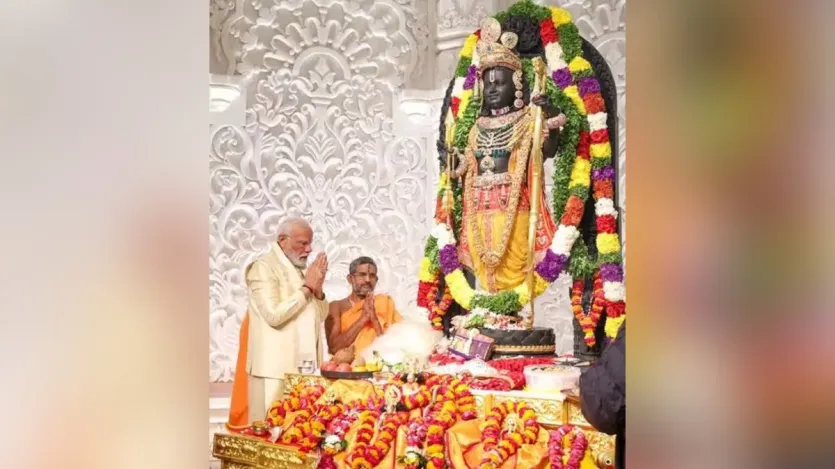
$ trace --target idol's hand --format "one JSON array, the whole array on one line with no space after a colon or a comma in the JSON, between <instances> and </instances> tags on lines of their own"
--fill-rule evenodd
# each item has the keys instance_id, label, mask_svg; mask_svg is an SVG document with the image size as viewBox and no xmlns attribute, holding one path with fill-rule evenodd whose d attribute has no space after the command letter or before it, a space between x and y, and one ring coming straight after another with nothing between
<instances>
[{"instance_id":1,"label":"idol's hand","mask_svg":"<svg viewBox=\"0 0 835 469\"><path fill-rule=\"evenodd\" d=\"M535 105L544 108L550 108L551 106L550 98L546 95L541 94L531 97L531 102Z\"/></svg>"}]
</instances>

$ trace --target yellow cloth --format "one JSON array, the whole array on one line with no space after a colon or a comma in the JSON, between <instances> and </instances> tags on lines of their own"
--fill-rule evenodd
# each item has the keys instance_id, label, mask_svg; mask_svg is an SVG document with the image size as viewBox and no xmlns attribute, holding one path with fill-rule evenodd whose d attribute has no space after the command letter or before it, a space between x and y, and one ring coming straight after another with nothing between
<instances>
[{"instance_id":1,"label":"yellow cloth","mask_svg":"<svg viewBox=\"0 0 835 469\"><path fill-rule=\"evenodd\" d=\"M377 317L384 333L390 325L402 321L402 316L396 311L393 299L389 296L384 294L375 295L374 302ZM355 355L359 356L365 348L372 344L377 337L377 332L373 326L369 322L360 331L353 344L355 348ZM363 302L359 302L341 314L340 324L342 334L348 330L362 315Z\"/></svg>"},{"instance_id":2,"label":"yellow cloth","mask_svg":"<svg viewBox=\"0 0 835 469\"><path fill-rule=\"evenodd\" d=\"M475 242L472 231L467 230L467 234L472 257L473 267L477 275L479 283L491 291L499 291L514 288L524 282L527 276L528 229L529 211L520 211L516 213L516 218L504 257L497 269L493 278L488 277L486 270L477 252L474 248ZM507 216L505 212L494 211L490 213L479 213L475 215L483 240L500 240Z\"/></svg>"},{"instance_id":3,"label":"yellow cloth","mask_svg":"<svg viewBox=\"0 0 835 469\"><path fill-rule=\"evenodd\" d=\"M370 382L363 380L338 380L331 384L317 402L322 403L327 399L328 394L332 394L336 400L340 401L346 404L358 399L366 399L370 396L375 393L375 388Z\"/></svg>"},{"instance_id":4,"label":"yellow cloth","mask_svg":"<svg viewBox=\"0 0 835 469\"><path fill-rule=\"evenodd\" d=\"M523 283L527 277L527 261L529 249L529 225L531 202L532 173L529 159L527 181L521 187L515 216L508 240L507 247L499 264L491 276L487 272L476 247L474 233L470 224L470 219L475 217L475 224L484 246L487 250L495 252L499 250L506 221L508 217L508 208L511 189L510 184L499 184L483 187L465 186L464 200L474 200L473 213L469 213L466 203L462 223L465 235L461 237L461 244L459 252L460 261L474 271L481 288L493 293L514 288ZM535 237L535 261L540 259L550 245L556 230L556 225L550 213L543 185L538 193L539 213ZM509 172L513 173L516 162L516 151L509 161ZM474 168L477 163L470 153L470 162ZM466 177L476 177L471 173Z\"/></svg>"},{"instance_id":5,"label":"yellow cloth","mask_svg":"<svg viewBox=\"0 0 835 469\"><path fill-rule=\"evenodd\" d=\"M468 421L460 421L448 430L446 435L447 453L454 469L476 469L480 467L483 454L480 427L483 422L482 418ZM512 456L502 465L500 469L546 469L550 467L548 447L549 433L546 429L540 428L536 443L529 445L522 445L516 455ZM597 465L594 461L591 452L588 448L580 465L580 469L596 469ZM566 456L569 451L565 451Z\"/></svg>"}]
</instances>

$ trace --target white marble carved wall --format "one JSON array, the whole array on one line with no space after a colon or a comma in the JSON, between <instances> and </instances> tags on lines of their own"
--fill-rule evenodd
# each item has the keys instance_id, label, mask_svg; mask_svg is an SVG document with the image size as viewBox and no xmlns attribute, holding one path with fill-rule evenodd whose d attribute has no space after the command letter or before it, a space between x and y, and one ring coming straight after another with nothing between
<instances>
[{"instance_id":1,"label":"white marble carved wall","mask_svg":"<svg viewBox=\"0 0 835 469\"><path fill-rule=\"evenodd\" d=\"M507 8L512 0L282 0L210 0L211 71L218 74L241 75L248 105L244 125L218 125L212 129L210 197L211 248L210 259L211 381L229 381L234 371L239 327L247 303L242 274L244 267L263 252L274 239L276 224L287 214L300 214L311 219L317 234L316 248L327 251L332 261L326 287L332 298L346 293L347 262L360 253L372 255L381 263L381 289L393 293L406 313L421 314L414 306L418 266L433 209L431 202L438 169L435 146L440 100L452 75L462 43L485 16ZM619 203L625 210L625 0L571 0L540 3L559 5L571 11L583 35L603 52L615 75L618 91L620 159ZM571 350L572 334L567 278L538 301L538 322L556 328L561 351Z\"/></svg>"},{"instance_id":2,"label":"white marble carved wall","mask_svg":"<svg viewBox=\"0 0 835 469\"><path fill-rule=\"evenodd\" d=\"M313 223L316 249L327 251L331 263L325 289L332 298L348 293L345 278L349 261L361 254L372 255L380 265L380 290L392 293L405 314L415 314L416 273L427 228L427 138L394 133L395 108L402 88L427 73L425 14L411 1L365 0L342 2L323 0L300 0L271 3L258 0L239 0L237 4L217 4L212 24L221 29L214 35L215 61L246 77L247 108L245 126L219 126L212 131L210 217L211 381L228 381L234 371L239 324L247 304L242 269L274 243L276 226L288 214L302 215Z\"/></svg>"}]
</instances>

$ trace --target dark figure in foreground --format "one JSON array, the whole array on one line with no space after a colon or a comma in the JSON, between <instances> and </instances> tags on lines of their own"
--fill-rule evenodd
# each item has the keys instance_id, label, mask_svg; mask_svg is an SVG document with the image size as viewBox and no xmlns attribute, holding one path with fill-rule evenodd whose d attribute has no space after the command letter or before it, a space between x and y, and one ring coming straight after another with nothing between
<instances>
[{"instance_id":1,"label":"dark figure in foreground","mask_svg":"<svg viewBox=\"0 0 835 469\"><path fill-rule=\"evenodd\" d=\"M625 457L625 422L626 418L625 391L625 332L626 324L624 321L615 340L605 347L599 360L581 375L580 382L580 395L583 415L597 430L612 435L616 435L615 452L615 469L623 469Z\"/></svg>"}]
</instances>

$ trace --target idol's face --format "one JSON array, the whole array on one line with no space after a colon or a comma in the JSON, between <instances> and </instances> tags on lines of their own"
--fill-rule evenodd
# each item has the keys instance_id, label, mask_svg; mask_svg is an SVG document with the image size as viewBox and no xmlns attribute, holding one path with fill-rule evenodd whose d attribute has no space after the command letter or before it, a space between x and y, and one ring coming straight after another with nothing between
<instances>
[{"instance_id":1,"label":"idol's face","mask_svg":"<svg viewBox=\"0 0 835 469\"><path fill-rule=\"evenodd\" d=\"M516 87L513 81L513 71L505 67L498 66L486 70L483 75L482 79L483 83L483 105L488 110L495 110L512 106L515 100Z\"/></svg>"}]
</instances>

